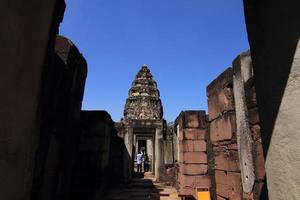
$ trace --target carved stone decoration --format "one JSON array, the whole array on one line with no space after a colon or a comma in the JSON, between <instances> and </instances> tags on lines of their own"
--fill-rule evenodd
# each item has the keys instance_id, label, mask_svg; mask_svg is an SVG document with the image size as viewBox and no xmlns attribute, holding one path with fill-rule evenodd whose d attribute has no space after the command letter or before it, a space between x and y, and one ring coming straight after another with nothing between
<instances>
[{"instance_id":1,"label":"carved stone decoration","mask_svg":"<svg viewBox=\"0 0 300 200\"><path fill-rule=\"evenodd\" d=\"M163 114L163 110L159 91L157 87L157 83L153 80L153 76L147 66L148 65L143 65L137 74L135 78L129 91L129 95L126 101L124 112L124 120L158 120L162 119Z\"/></svg>"}]
</instances>

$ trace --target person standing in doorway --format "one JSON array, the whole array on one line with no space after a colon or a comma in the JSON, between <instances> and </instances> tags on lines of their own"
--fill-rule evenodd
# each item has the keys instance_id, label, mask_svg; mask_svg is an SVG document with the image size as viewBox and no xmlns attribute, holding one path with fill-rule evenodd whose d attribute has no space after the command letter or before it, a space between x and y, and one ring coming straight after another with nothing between
<instances>
[{"instance_id":1,"label":"person standing in doorway","mask_svg":"<svg viewBox=\"0 0 300 200\"><path fill-rule=\"evenodd\" d=\"M143 155L141 150L137 155L136 157L137 165L137 172L140 173L142 172L142 169Z\"/></svg>"}]
</instances>

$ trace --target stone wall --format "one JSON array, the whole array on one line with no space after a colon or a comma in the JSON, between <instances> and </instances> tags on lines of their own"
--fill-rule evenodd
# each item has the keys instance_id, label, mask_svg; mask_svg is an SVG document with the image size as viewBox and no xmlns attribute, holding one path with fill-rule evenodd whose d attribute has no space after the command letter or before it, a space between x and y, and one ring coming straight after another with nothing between
<instances>
[{"instance_id":1,"label":"stone wall","mask_svg":"<svg viewBox=\"0 0 300 200\"><path fill-rule=\"evenodd\" d=\"M56 36L55 53L51 68L47 72L45 79L44 91L42 97L41 130L42 134L40 137L36 157L33 185L32 199L70 199L70 184L72 177L72 168L76 158L76 150L80 132L80 117L81 105L83 97L85 81L87 74L87 64L79 51L71 41L61 36Z\"/></svg>"},{"instance_id":2,"label":"stone wall","mask_svg":"<svg viewBox=\"0 0 300 200\"><path fill-rule=\"evenodd\" d=\"M265 180L264 159L261 140L260 127L260 121L258 115L258 106L256 101L256 97L250 52L245 52L238 56L233 63L233 68L228 68L221 74L207 87L208 107L210 130L210 140L212 144L212 148L214 160L214 169L217 199L260 199L262 196L261 192Z\"/></svg>"},{"instance_id":3,"label":"stone wall","mask_svg":"<svg viewBox=\"0 0 300 200\"><path fill-rule=\"evenodd\" d=\"M236 134L236 122L234 102L233 91L233 78L232 69L228 68L211 83L207 88L209 121L210 127L210 137L213 148L213 152L215 167L215 178L217 199L241 199L241 191L242 193L241 185L240 168L237 143Z\"/></svg>"},{"instance_id":4,"label":"stone wall","mask_svg":"<svg viewBox=\"0 0 300 200\"><path fill-rule=\"evenodd\" d=\"M122 177L123 171L122 167L123 151L125 150L124 141L117 135L117 131L114 126L114 123L109 114L105 111L81 111L81 135L78 150L78 157L74 167L72 186L72 199L76 200L95 199L101 198L109 187L122 181Z\"/></svg>"},{"instance_id":5,"label":"stone wall","mask_svg":"<svg viewBox=\"0 0 300 200\"><path fill-rule=\"evenodd\" d=\"M31 195L33 175L37 150L41 133L40 127L41 123L41 110L43 87L44 79L47 69L51 68L51 62L53 57L55 38L59 24L63 18L64 6L64 0L51 0L47 1L33 0L29 2L24 0L7 0L0 3L1 19L0 17L1 27L0 39L1 43L0 53L1 61L0 86L1 95L0 102L0 181L0 193L1 199L12 200L29 200Z\"/></svg>"},{"instance_id":6,"label":"stone wall","mask_svg":"<svg viewBox=\"0 0 300 200\"><path fill-rule=\"evenodd\" d=\"M259 114L261 123L262 139L266 162L266 169L269 198L273 200L286 199L300 199L300 175L299 171L300 165L300 147L299 143L300 139L300 125L299 121L300 117L300 89L300 46L299 42L300 30L299 22L300 16L300 5L298 0L281 1L279 0L244 0L245 17L255 77L254 81L257 93L257 99L259 107Z\"/></svg>"},{"instance_id":7,"label":"stone wall","mask_svg":"<svg viewBox=\"0 0 300 200\"><path fill-rule=\"evenodd\" d=\"M260 130L261 126L258 111L258 105L256 99L256 93L254 84L254 80L251 56L249 51L240 54L233 62L233 69L234 89L235 103L237 122L237 134L240 139L239 149L240 155L238 156L244 160L240 162L243 164L242 175L244 177L244 181L242 178L243 190L243 198L254 199L265 199L267 198L266 194L261 194L262 188L265 184L265 165L261 134ZM252 180L249 179L253 176ZM247 192L247 187L249 188Z\"/></svg>"},{"instance_id":8,"label":"stone wall","mask_svg":"<svg viewBox=\"0 0 300 200\"><path fill-rule=\"evenodd\" d=\"M178 185L179 193L183 195L192 195L196 199L196 192L197 188L210 188L210 178L208 175L208 166L206 150L206 137L207 133L206 128L206 117L204 111L183 111L179 116L176 121L175 126L177 126L178 146L179 156L178 165L179 163L178 174Z\"/></svg>"},{"instance_id":9,"label":"stone wall","mask_svg":"<svg viewBox=\"0 0 300 200\"><path fill-rule=\"evenodd\" d=\"M164 147L164 162L167 167L172 167L174 163L174 146L173 142L174 132L174 124L169 125L169 123L166 128L167 130L165 131L164 142L163 141Z\"/></svg>"}]
</instances>

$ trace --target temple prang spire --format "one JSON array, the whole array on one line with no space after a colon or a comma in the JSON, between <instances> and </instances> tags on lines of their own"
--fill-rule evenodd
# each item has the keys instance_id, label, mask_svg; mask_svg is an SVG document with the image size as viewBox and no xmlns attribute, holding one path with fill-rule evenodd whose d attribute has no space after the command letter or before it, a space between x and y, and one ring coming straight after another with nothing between
<instances>
[{"instance_id":1,"label":"temple prang spire","mask_svg":"<svg viewBox=\"0 0 300 200\"><path fill-rule=\"evenodd\" d=\"M124 120L157 120L162 119L163 115L163 111L162 104L160 98L160 94L155 80L153 80L153 77L147 65L143 64L141 68L136 75L131 87L129 91L128 97L126 101L124 112Z\"/></svg>"}]
</instances>

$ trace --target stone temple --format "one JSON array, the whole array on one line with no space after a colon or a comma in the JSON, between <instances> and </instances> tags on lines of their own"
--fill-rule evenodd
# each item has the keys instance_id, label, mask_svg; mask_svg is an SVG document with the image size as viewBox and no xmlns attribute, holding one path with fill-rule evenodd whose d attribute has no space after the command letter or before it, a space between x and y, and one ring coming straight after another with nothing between
<instances>
[{"instance_id":1,"label":"stone temple","mask_svg":"<svg viewBox=\"0 0 300 200\"><path fill-rule=\"evenodd\" d=\"M26 4L16 0L4 1L0 9L4 19L1 24L1 57L0 90L0 198L7 200L114 200L131 200L160 199L179 200L179 196L186 199L199 199L198 193L210 192L210 200L280 200L285 199L300 200L300 162L299 134L300 126L300 51L299 0L281 1L261 0L243 1L247 35L250 51L241 53L233 60L232 65L213 79L206 89L208 106L207 111L194 110L182 111L174 121L167 126L163 116L163 110L158 88L147 66L143 65L134 80L125 104L124 119L120 122L114 122L108 112L101 110L82 110L85 80L88 75L88 66L81 52L71 40L57 34L63 18L66 4L65 0L33 0ZM136 153L140 148L144 148L149 157L150 163L149 169L143 178L133 176ZM187 93L175 88L174 95L182 96ZM182 76L189 78L190 68L186 67ZM179 84L188 84L184 79L178 80ZM210 66L197 66L204 70Z\"/></svg>"},{"instance_id":2,"label":"stone temple","mask_svg":"<svg viewBox=\"0 0 300 200\"><path fill-rule=\"evenodd\" d=\"M130 157L135 158L136 153L142 148L145 149L149 159L150 165L150 171L154 172L156 178L158 179L163 176L164 167L163 144L163 133L165 121L163 119L163 109L157 84L147 66L148 65L143 65L136 76L129 91L129 95L126 101L124 112L124 119L123 121L125 130L124 141ZM133 172L134 160L133 158L126 174L130 175Z\"/></svg>"},{"instance_id":3,"label":"stone temple","mask_svg":"<svg viewBox=\"0 0 300 200\"><path fill-rule=\"evenodd\" d=\"M128 121L133 120L161 120L163 116L163 109L158 88L157 89L157 84L147 66L148 65L143 65L139 72L137 74L135 80L132 82L132 86L129 91L129 96L126 101L124 112L124 119Z\"/></svg>"}]
</instances>

